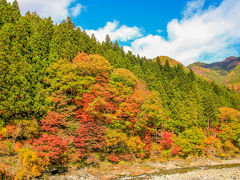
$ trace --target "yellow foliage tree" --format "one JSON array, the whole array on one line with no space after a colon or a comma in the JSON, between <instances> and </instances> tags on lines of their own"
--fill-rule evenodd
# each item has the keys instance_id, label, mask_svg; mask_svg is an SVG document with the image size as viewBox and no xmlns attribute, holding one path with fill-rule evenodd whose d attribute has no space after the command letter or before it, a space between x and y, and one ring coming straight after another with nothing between
<instances>
[{"instance_id":1,"label":"yellow foliage tree","mask_svg":"<svg viewBox=\"0 0 240 180\"><path fill-rule=\"evenodd\" d=\"M226 107L223 107L218 110L220 111L219 118L220 120L225 122L230 123L228 122L239 121L240 123L240 111L239 111L235 109Z\"/></svg>"},{"instance_id":2,"label":"yellow foliage tree","mask_svg":"<svg viewBox=\"0 0 240 180\"><path fill-rule=\"evenodd\" d=\"M117 146L115 145L119 144L123 145L126 141L127 139L127 135L124 133L120 131L122 130L115 130L107 129L106 140L106 145L109 146Z\"/></svg>"},{"instance_id":3,"label":"yellow foliage tree","mask_svg":"<svg viewBox=\"0 0 240 180\"><path fill-rule=\"evenodd\" d=\"M134 74L130 71L126 69L122 68L117 68L119 69L115 69L111 75L111 81L115 83L121 83L130 87L135 87L137 82L137 79Z\"/></svg>"},{"instance_id":4,"label":"yellow foliage tree","mask_svg":"<svg viewBox=\"0 0 240 180\"><path fill-rule=\"evenodd\" d=\"M101 73L109 73L113 68L111 65L104 57L97 54L91 55L88 56L88 55L82 52L83 53L79 53L72 61L75 66L77 70L78 75L81 75L88 76L86 75L95 76Z\"/></svg>"},{"instance_id":5,"label":"yellow foliage tree","mask_svg":"<svg viewBox=\"0 0 240 180\"><path fill-rule=\"evenodd\" d=\"M219 109L220 111L219 118L222 123L221 123L219 128L221 132L220 132L218 136L220 137L223 142L225 142L229 140L231 140L231 141L235 146L240 147L240 111L237 110L232 108L224 107Z\"/></svg>"},{"instance_id":6,"label":"yellow foliage tree","mask_svg":"<svg viewBox=\"0 0 240 180\"><path fill-rule=\"evenodd\" d=\"M49 159L47 156L43 157L40 157L36 152L29 148L22 148L19 152L19 171L15 178L16 179L31 178L35 177L40 176L45 169L49 164Z\"/></svg>"},{"instance_id":7,"label":"yellow foliage tree","mask_svg":"<svg viewBox=\"0 0 240 180\"><path fill-rule=\"evenodd\" d=\"M144 154L144 150L143 152L145 144L142 141L140 137L134 136L132 137L130 137L127 141L126 143L131 153L137 156L137 157L141 157L142 154Z\"/></svg>"}]
</instances>

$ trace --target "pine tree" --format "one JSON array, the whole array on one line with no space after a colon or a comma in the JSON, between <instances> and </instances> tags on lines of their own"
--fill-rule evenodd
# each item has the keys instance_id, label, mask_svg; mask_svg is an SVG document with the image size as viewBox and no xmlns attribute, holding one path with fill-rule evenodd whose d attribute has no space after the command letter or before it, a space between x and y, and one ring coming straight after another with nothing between
<instances>
[{"instance_id":1,"label":"pine tree","mask_svg":"<svg viewBox=\"0 0 240 180\"><path fill-rule=\"evenodd\" d=\"M49 57L50 61L55 61L55 62L61 58L65 58L69 60L69 61L73 59L76 56L77 52L77 48L75 47L75 43L73 38L74 36L74 30L75 26L70 17L67 18L67 19L63 21L60 25L56 26L54 26L54 31L52 39L50 45Z\"/></svg>"},{"instance_id":2,"label":"pine tree","mask_svg":"<svg viewBox=\"0 0 240 180\"><path fill-rule=\"evenodd\" d=\"M20 17L21 16L20 13L18 6L16 1L13 2L13 5L12 5L5 0L0 0L0 28L6 23L13 23L17 21Z\"/></svg>"},{"instance_id":3,"label":"pine tree","mask_svg":"<svg viewBox=\"0 0 240 180\"><path fill-rule=\"evenodd\" d=\"M20 12L20 10L17 0L14 0L12 5L16 10Z\"/></svg>"}]
</instances>

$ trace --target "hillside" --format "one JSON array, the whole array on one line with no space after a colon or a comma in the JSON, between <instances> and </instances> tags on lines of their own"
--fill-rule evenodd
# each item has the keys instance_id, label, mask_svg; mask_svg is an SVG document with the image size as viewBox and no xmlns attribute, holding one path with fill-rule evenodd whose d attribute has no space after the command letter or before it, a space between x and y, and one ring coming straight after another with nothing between
<instances>
[{"instance_id":1,"label":"hillside","mask_svg":"<svg viewBox=\"0 0 240 180\"><path fill-rule=\"evenodd\" d=\"M240 57L235 57L231 56L220 62L210 63L212 64L198 63L194 63L188 66L188 68L192 69L195 73L209 80L211 80L219 84L223 84L239 92L239 88L240 84L239 85L240 70L239 72Z\"/></svg>"},{"instance_id":2,"label":"hillside","mask_svg":"<svg viewBox=\"0 0 240 180\"><path fill-rule=\"evenodd\" d=\"M225 84L230 88L236 90L238 92L240 92L240 64L238 65L228 73L224 81L224 85Z\"/></svg>"},{"instance_id":3,"label":"hillside","mask_svg":"<svg viewBox=\"0 0 240 180\"><path fill-rule=\"evenodd\" d=\"M240 57L237 57L231 56L229 57L224 60L220 62L216 62L208 64L204 63L201 63L197 62L192 64L187 67L192 68L195 66L198 66L203 67L209 69L216 69L216 70L218 69L226 71L229 71L235 68L240 62Z\"/></svg>"},{"instance_id":4,"label":"hillside","mask_svg":"<svg viewBox=\"0 0 240 180\"><path fill-rule=\"evenodd\" d=\"M117 41L113 43L107 35L105 42L98 42L94 36L89 37L81 28L76 28L70 17L58 24L54 24L50 18L41 18L35 13L28 12L25 16L21 15L16 0L12 5L4 0L0 0L0 69L0 173L6 173L9 177L17 179L45 178L52 175L78 169L104 166L105 170L110 167L109 172L113 170L116 164L135 162L144 162L145 160L162 161L174 158L201 157L214 156L224 158L234 157L240 151L240 95L234 91L228 89L213 82L209 82L197 76L191 71L186 71L184 67L174 60L166 58L168 61L154 60L133 55L129 50L128 54L119 46ZM234 71L230 77L235 78Z\"/></svg>"},{"instance_id":5,"label":"hillside","mask_svg":"<svg viewBox=\"0 0 240 180\"><path fill-rule=\"evenodd\" d=\"M170 66L171 67L173 67L179 65L185 66L183 64L176 60L166 56L159 56L157 57L153 60L158 61L159 61L159 62L163 67L166 63L167 60Z\"/></svg>"}]
</instances>

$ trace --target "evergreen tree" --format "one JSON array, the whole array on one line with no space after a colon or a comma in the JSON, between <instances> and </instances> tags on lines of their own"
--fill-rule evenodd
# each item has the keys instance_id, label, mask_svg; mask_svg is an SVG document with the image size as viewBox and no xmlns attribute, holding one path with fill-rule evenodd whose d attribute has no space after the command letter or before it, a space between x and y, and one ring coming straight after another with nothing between
<instances>
[{"instance_id":1,"label":"evergreen tree","mask_svg":"<svg viewBox=\"0 0 240 180\"><path fill-rule=\"evenodd\" d=\"M217 121L218 117L217 118L218 111L217 104L216 106L215 98L213 93L212 93L208 95L205 95L203 99L204 114L206 118L207 122L205 122L208 128L212 128L216 126L217 125Z\"/></svg>"},{"instance_id":2,"label":"evergreen tree","mask_svg":"<svg viewBox=\"0 0 240 180\"><path fill-rule=\"evenodd\" d=\"M0 46L1 50L0 57L1 73L0 71L1 95L0 110L4 110L7 114L16 113L25 115L28 111L40 115L45 111L47 106L45 101L44 90L49 88L45 81L47 74L47 68L62 58L71 62L78 52L84 52L88 54L99 54L106 58L114 68L125 68L134 72L137 77L143 80L147 83L149 89L158 91L161 97L163 107L169 111L169 121L175 122L174 128L178 127L182 130L196 124L203 126L209 119L209 127L216 121L217 108L225 106L237 108L240 103L240 97L232 91L230 91L225 87L221 87L213 83L210 83L194 75L193 71L187 72L182 65L171 67L167 58L164 67L159 57L153 60L133 55L131 51L125 53L122 47L120 48L117 41L113 44L108 34L104 42L99 43L94 35L90 37L78 27L77 29L69 17L60 24L53 25L52 19L48 18L42 19L35 13L28 12L23 18L20 14L18 5L16 0L12 5L4 0L0 0ZM13 100L15 94L21 94L21 98ZM212 94L206 98L202 94ZM184 123L187 123L183 127L179 127Z\"/></svg>"},{"instance_id":3,"label":"evergreen tree","mask_svg":"<svg viewBox=\"0 0 240 180\"><path fill-rule=\"evenodd\" d=\"M20 13L18 6L16 1L13 2L13 5L12 5L5 0L0 0L0 28L6 23L13 23L17 21L20 17L21 16Z\"/></svg>"},{"instance_id":4,"label":"evergreen tree","mask_svg":"<svg viewBox=\"0 0 240 180\"><path fill-rule=\"evenodd\" d=\"M12 5L16 10L20 12L19 6L17 0L14 0Z\"/></svg>"}]
</instances>

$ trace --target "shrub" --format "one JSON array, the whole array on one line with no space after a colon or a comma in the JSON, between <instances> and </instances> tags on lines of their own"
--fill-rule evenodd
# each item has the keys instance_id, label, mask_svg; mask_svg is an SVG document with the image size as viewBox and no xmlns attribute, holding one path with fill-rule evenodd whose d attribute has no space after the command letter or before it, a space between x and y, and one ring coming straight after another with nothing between
<instances>
[{"instance_id":1,"label":"shrub","mask_svg":"<svg viewBox=\"0 0 240 180\"><path fill-rule=\"evenodd\" d=\"M174 146L171 150L172 152L173 157L174 156L178 154L178 152L179 154L181 150L179 146Z\"/></svg>"},{"instance_id":2,"label":"shrub","mask_svg":"<svg viewBox=\"0 0 240 180\"><path fill-rule=\"evenodd\" d=\"M109 156L108 154L108 160L114 163L118 163L120 160L120 158L114 154L110 154Z\"/></svg>"},{"instance_id":3,"label":"shrub","mask_svg":"<svg viewBox=\"0 0 240 180\"><path fill-rule=\"evenodd\" d=\"M122 130L113 130L109 129L107 130L106 139L107 151L110 153L124 154L129 153L133 154L138 157L142 156L145 152L144 150L146 145L142 142L141 138L136 136L129 137L124 133L120 131Z\"/></svg>"},{"instance_id":4,"label":"shrub","mask_svg":"<svg viewBox=\"0 0 240 180\"><path fill-rule=\"evenodd\" d=\"M18 152L21 148L23 144L19 142L18 141L15 145L14 150L16 152Z\"/></svg>"},{"instance_id":5,"label":"shrub","mask_svg":"<svg viewBox=\"0 0 240 180\"><path fill-rule=\"evenodd\" d=\"M6 127L0 129L0 137L3 138L7 138L12 137L12 135L14 132L16 127L13 125L6 125Z\"/></svg>"},{"instance_id":6,"label":"shrub","mask_svg":"<svg viewBox=\"0 0 240 180\"><path fill-rule=\"evenodd\" d=\"M107 151L110 152L119 153L123 153L128 152L128 148L126 144L128 138L126 134L122 132L120 131L122 130L115 130L107 129L106 134L106 141Z\"/></svg>"},{"instance_id":7,"label":"shrub","mask_svg":"<svg viewBox=\"0 0 240 180\"><path fill-rule=\"evenodd\" d=\"M185 157L191 154L195 155L199 155L203 154L204 150L204 146L205 140L204 134L202 129L194 127L195 128L185 130L185 131L180 134L179 135L175 140L175 142L180 148L181 149L181 153L180 154Z\"/></svg>"},{"instance_id":8,"label":"shrub","mask_svg":"<svg viewBox=\"0 0 240 180\"><path fill-rule=\"evenodd\" d=\"M161 155L165 158L170 158L172 156L172 152L171 149L165 149L161 150Z\"/></svg>"},{"instance_id":9,"label":"shrub","mask_svg":"<svg viewBox=\"0 0 240 180\"><path fill-rule=\"evenodd\" d=\"M15 154L14 147L15 143L13 142L9 139L8 139L4 141L4 148L6 152L10 155L14 155Z\"/></svg>"},{"instance_id":10,"label":"shrub","mask_svg":"<svg viewBox=\"0 0 240 180\"><path fill-rule=\"evenodd\" d=\"M68 144L68 140L65 140L58 136L43 134L45 135L43 135L37 139L34 139L33 142L33 148L37 151L40 156L40 157L44 157L47 155L49 158L51 163L55 165L64 165L66 162L66 153Z\"/></svg>"},{"instance_id":11,"label":"shrub","mask_svg":"<svg viewBox=\"0 0 240 180\"><path fill-rule=\"evenodd\" d=\"M152 133L149 133L145 135L143 139L143 143L145 144L144 149L144 151L145 155L140 158L145 158L150 156L151 152L152 138L150 135Z\"/></svg>"},{"instance_id":12,"label":"shrub","mask_svg":"<svg viewBox=\"0 0 240 180\"><path fill-rule=\"evenodd\" d=\"M76 135L73 140L73 144L74 146L73 150L74 152L73 157L71 154L70 157L71 155L71 160L74 162L80 161L86 157L87 156L86 152L87 146L86 142L87 140L87 129L84 125L80 125L80 126L77 131Z\"/></svg>"},{"instance_id":13,"label":"shrub","mask_svg":"<svg viewBox=\"0 0 240 180\"><path fill-rule=\"evenodd\" d=\"M141 138L134 136L132 137L130 137L126 142L127 145L129 150L130 150L131 153L138 157L140 157L143 153L144 155L144 149L145 145L142 141Z\"/></svg>"},{"instance_id":14,"label":"shrub","mask_svg":"<svg viewBox=\"0 0 240 180\"><path fill-rule=\"evenodd\" d=\"M236 153L240 152L239 151L239 149L234 146L230 140L226 141L223 145L223 148L225 153L228 154L229 157L234 157Z\"/></svg>"},{"instance_id":15,"label":"shrub","mask_svg":"<svg viewBox=\"0 0 240 180\"><path fill-rule=\"evenodd\" d=\"M206 145L206 150L205 148L206 154L207 155L213 155L219 157L226 157L228 156L225 151L224 149L224 145L221 140L220 138L215 135L211 135L211 136L206 137L205 141Z\"/></svg>"},{"instance_id":16,"label":"shrub","mask_svg":"<svg viewBox=\"0 0 240 180\"><path fill-rule=\"evenodd\" d=\"M160 143L162 147L162 149L170 149L172 147L173 143L172 134L166 131L163 131L162 134L162 140L160 140Z\"/></svg>"},{"instance_id":17,"label":"shrub","mask_svg":"<svg viewBox=\"0 0 240 180\"><path fill-rule=\"evenodd\" d=\"M30 120L14 120L14 124L20 129L19 135L18 135L20 138L24 138L29 139L38 135L39 133L39 125L36 119L32 119Z\"/></svg>"},{"instance_id":18,"label":"shrub","mask_svg":"<svg viewBox=\"0 0 240 180\"><path fill-rule=\"evenodd\" d=\"M59 127L64 127L66 124L66 117L63 113L59 113L52 111L50 111L47 116L42 119L41 122L41 130L44 131L49 132L53 134L57 132L58 130L59 132Z\"/></svg>"},{"instance_id":19,"label":"shrub","mask_svg":"<svg viewBox=\"0 0 240 180\"><path fill-rule=\"evenodd\" d=\"M49 158L46 156L40 157L37 152L29 148L22 148L24 149L20 149L18 156L19 156L19 171L17 175L16 174L16 179L22 179L27 178L27 179L36 177L41 175L42 173L49 164Z\"/></svg>"}]
</instances>

